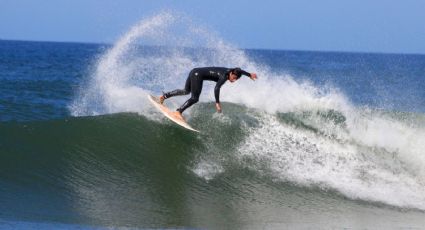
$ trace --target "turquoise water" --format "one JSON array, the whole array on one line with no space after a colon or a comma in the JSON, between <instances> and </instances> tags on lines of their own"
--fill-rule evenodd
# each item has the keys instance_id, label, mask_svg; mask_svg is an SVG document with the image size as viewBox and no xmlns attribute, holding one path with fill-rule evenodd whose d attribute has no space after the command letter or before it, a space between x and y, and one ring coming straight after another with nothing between
<instances>
[{"instance_id":1,"label":"turquoise water","mask_svg":"<svg viewBox=\"0 0 425 230\"><path fill-rule=\"evenodd\" d=\"M321 229L340 228L361 229L422 228L424 224L425 196L425 90L425 55L347 53L267 50L242 50L214 35L206 34L185 19L171 14L164 13L139 22L113 44L93 44L11 41L0 41L0 224L0 228L35 229L171 228L220 229ZM214 109L212 84L206 81L200 102L189 109L185 115L191 125L202 131L199 135L180 128L158 114L147 101L146 95L182 87L190 68L207 65L218 66L238 66L258 74L259 80L255 82L243 78L234 84L227 83L222 87L223 114L216 114ZM187 97L166 100L167 107L177 108ZM175 31L176 27L186 29L184 33Z\"/></svg>"}]
</instances>

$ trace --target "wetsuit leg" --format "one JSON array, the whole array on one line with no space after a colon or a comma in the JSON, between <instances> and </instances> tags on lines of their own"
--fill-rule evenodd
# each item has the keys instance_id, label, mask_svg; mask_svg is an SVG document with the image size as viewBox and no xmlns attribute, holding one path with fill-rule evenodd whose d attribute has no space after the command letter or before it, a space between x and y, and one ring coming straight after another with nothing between
<instances>
[{"instance_id":1,"label":"wetsuit leg","mask_svg":"<svg viewBox=\"0 0 425 230\"><path fill-rule=\"evenodd\" d=\"M191 71L186 81L184 89L178 89L168 92L164 94L165 99L169 98L174 96L185 95L189 94L191 91L191 81L192 71Z\"/></svg>"},{"instance_id":2,"label":"wetsuit leg","mask_svg":"<svg viewBox=\"0 0 425 230\"><path fill-rule=\"evenodd\" d=\"M188 108L194 104L199 101L199 97L201 93L203 84L203 82L202 78L198 75L192 74L191 76L190 74L191 90L191 98L189 99L179 108L176 110L179 111L181 113Z\"/></svg>"}]
</instances>

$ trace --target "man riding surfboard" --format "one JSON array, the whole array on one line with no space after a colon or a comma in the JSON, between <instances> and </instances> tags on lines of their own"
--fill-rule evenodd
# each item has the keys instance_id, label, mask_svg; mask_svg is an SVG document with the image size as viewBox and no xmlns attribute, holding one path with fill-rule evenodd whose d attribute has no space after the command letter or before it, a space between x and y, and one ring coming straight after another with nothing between
<instances>
[{"instance_id":1,"label":"man riding surfboard","mask_svg":"<svg viewBox=\"0 0 425 230\"><path fill-rule=\"evenodd\" d=\"M220 89L223 84L228 80L232 83L236 81L243 75L250 77L253 81L257 79L256 73L250 73L238 68L210 67L204 67L200 68L195 68L190 72L188 77L186 81L184 89L178 89L165 93L159 97L159 102L162 104L164 100L174 96L185 95L191 93L191 97L180 107L177 110L174 114L177 117L184 120L182 114L185 110L194 104L198 102L201 93L204 79L205 80L213 81L217 82L214 90L216 105L217 112L221 112L221 106L219 98L220 94Z\"/></svg>"}]
</instances>

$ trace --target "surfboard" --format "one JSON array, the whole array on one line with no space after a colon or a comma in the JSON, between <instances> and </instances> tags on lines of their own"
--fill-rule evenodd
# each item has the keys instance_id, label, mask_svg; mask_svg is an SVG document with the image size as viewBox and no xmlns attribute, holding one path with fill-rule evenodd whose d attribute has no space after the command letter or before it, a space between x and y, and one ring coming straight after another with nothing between
<instances>
[{"instance_id":1,"label":"surfboard","mask_svg":"<svg viewBox=\"0 0 425 230\"><path fill-rule=\"evenodd\" d=\"M149 101L153 104L156 109L157 109L164 115L169 119L179 125L189 130L197 132L201 132L193 128L182 119L179 119L181 118L175 116L172 111L162 104L159 103L159 98L155 97L151 95L148 95L148 97Z\"/></svg>"}]
</instances>

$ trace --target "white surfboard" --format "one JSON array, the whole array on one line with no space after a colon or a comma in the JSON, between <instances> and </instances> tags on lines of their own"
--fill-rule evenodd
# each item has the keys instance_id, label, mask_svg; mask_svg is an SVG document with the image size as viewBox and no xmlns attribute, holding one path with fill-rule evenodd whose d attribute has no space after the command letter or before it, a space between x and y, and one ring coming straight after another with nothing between
<instances>
[{"instance_id":1,"label":"white surfboard","mask_svg":"<svg viewBox=\"0 0 425 230\"><path fill-rule=\"evenodd\" d=\"M187 129L197 132L199 132L199 131L193 128L182 119L178 117L175 116L172 111L170 111L167 107L162 104L159 103L159 99L151 95L147 95L149 100L154 106L156 108L160 111L168 118L172 121L181 126Z\"/></svg>"}]
</instances>

